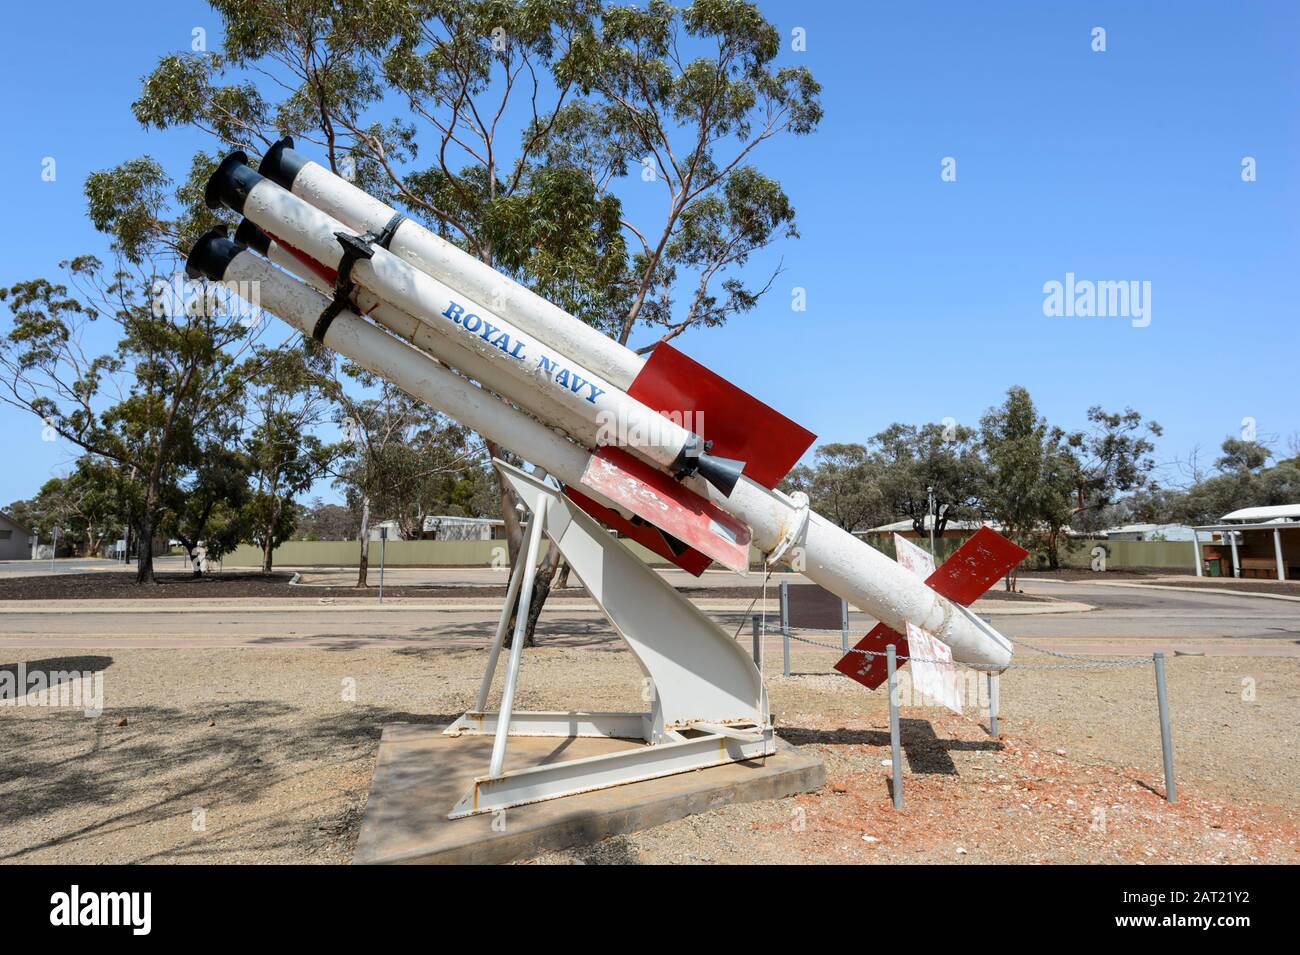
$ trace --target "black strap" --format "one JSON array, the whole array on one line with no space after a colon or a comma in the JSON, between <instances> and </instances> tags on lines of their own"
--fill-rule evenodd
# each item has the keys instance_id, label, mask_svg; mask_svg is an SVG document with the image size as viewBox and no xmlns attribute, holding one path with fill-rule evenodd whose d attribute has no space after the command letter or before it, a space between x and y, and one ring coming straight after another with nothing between
<instances>
[{"instance_id":1,"label":"black strap","mask_svg":"<svg viewBox=\"0 0 1300 955\"><path fill-rule=\"evenodd\" d=\"M400 213L395 213L379 233L375 236L374 243L387 250L395 233L407 217Z\"/></svg>"},{"instance_id":2,"label":"black strap","mask_svg":"<svg viewBox=\"0 0 1300 955\"><path fill-rule=\"evenodd\" d=\"M373 243L377 237L370 233L358 236L338 231L335 235L343 249L338 266L333 299L318 317L312 332L312 338L322 343L332 322L350 303L350 298L355 286L351 278L351 271L354 264L358 259L369 259L373 257Z\"/></svg>"}]
</instances>

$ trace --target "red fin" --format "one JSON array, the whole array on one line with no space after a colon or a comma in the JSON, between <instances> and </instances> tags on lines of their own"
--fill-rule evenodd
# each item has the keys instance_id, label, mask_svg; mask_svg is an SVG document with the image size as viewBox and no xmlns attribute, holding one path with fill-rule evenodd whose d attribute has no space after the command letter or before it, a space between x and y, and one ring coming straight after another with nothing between
<instances>
[{"instance_id":1,"label":"red fin","mask_svg":"<svg viewBox=\"0 0 1300 955\"><path fill-rule=\"evenodd\" d=\"M600 504L571 486L566 486L565 493L574 503L593 517L698 578L712 562L708 556L682 543L649 523L633 523L623 518L619 512Z\"/></svg>"},{"instance_id":2,"label":"red fin","mask_svg":"<svg viewBox=\"0 0 1300 955\"><path fill-rule=\"evenodd\" d=\"M714 504L650 465L615 447L603 447L591 456L581 483L614 504L624 508L675 539L733 570L744 573L749 569L750 529Z\"/></svg>"},{"instance_id":3,"label":"red fin","mask_svg":"<svg viewBox=\"0 0 1300 955\"><path fill-rule=\"evenodd\" d=\"M1025 549L987 527L981 527L926 580L926 584L943 596L963 606L968 606L981 596L995 583L1023 560L1029 554Z\"/></svg>"},{"instance_id":4,"label":"red fin","mask_svg":"<svg viewBox=\"0 0 1300 955\"><path fill-rule=\"evenodd\" d=\"M745 461L744 475L770 489L780 482L815 440L815 435L666 343L659 343L627 391L630 395L652 409L692 430L698 430L702 437L713 442L711 454Z\"/></svg>"},{"instance_id":5,"label":"red fin","mask_svg":"<svg viewBox=\"0 0 1300 955\"><path fill-rule=\"evenodd\" d=\"M886 656L870 656L860 653L850 652L833 665L835 669L873 691L888 680ZM905 658L909 652L906 638L879 622L857 645L854 649L885 653L887 644L894 643L897 656ZM899 665L906 665L906 659L902 659Z\"/></svg>"},{"instance_id":6,"label":"red fin","mask_svg":"<svg viewBox=\"0 0 1300 955\"><path fill-rule=\"evenodd\" d=\"M983 526L926 579L925 583L939 594L963 606L969 606L1023 559L1029 553L1015 543ZM887 665L884 657L872 657L850 652L833 665L836 670L874 690L887 680ZM893 642L900 657L907 656L907 640L880 622L855 647L883 653L887 644Z\"/></svg>"}]
</instances>

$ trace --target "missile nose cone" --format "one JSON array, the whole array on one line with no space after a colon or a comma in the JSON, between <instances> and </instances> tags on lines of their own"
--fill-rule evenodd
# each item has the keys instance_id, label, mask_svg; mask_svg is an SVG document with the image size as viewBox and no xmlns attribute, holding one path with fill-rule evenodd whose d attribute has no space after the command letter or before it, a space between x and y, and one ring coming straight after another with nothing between
<instances>
[{"instance_id":1,"label":"missile nose cone","mask_svg":"<svg viewBox=\"0 0 1300 955\"><path fill-rule=\"evenodd\" d=\"M264 256L268 254L271 240L270 236L248 219L243 219L234 233L234 241L238 244L250 248Z\"/></svg>"},{"instance_id":2,"label":"missile nose cone","mask_svg":"<svg viewBox=\"0 0 1300 955\"><path fill-rule=\"evenodd\" d=\"M219 226L208 231L196 241L187 260L185 271L187 276L192 279L205 278L214 281L224 280L226 270L230 263L245 248L229 239L226 226Z\"/></svg>"},{"instance_id":3,"label":"missile nose cone","mask_svg":"<svg viewBox=\"0 0 1300 955\"><path fill-rule=\"evenodd\" d=\"M205 204L211 209L226 207L241 213L248 194L261 178L258 172L247 165L247 155L242 151L235 151L227 156L212 175L205 187L204 196Z\"/></svg>"},{"instance_id":4,"label":"missile nose cone","mask_svg":"<svg viewBox=\"0 0 1300 955\"><path fill-rule=\"evenodd\" d=\"M729 497L734 489L742 474L746 462L717 456L702 452L698 457L696 471L703 479Z\"/></svg>"},{"instance_id":5,"label":"missile nose cone","mask_svg":"<svg viewBox=\"0 0 1300 955\"><path fill-rule=\"evenodd\" d=\"M286 136L270 147L259 163L258 172L286 189L291 189L296 176L308 160L294 150L294 139L290 136Z\"/></svg>"}]
</instances>

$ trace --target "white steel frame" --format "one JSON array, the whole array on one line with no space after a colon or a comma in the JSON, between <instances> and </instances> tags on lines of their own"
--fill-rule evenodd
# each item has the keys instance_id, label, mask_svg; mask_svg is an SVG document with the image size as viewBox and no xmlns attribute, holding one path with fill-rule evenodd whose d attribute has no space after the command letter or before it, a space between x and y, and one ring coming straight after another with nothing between
<instances>
[{"instance_id":1,"label":"white steel frame","mask_svg":"<svg viewBox=\"0 0 1300 955\"><path fill-rule=\"evenodd\" d=\"M526 549L513 569L475 705L444 731L448 736L491 735L494 741L488 774L477 779L448 815L454 818L770 755L777 750L762 677L748 652L617 539L547 483L499 460L493 462L531 512ZM649 713L514 711L525 626L543 534L555 544L634 655L645 676L651 707ZM505 771L504 758L509 736L598 737L637 740L646 744L611 753ZM515 623L499 709L487 710L488 697L513 611Z\"/></svg>"}]
</instances>

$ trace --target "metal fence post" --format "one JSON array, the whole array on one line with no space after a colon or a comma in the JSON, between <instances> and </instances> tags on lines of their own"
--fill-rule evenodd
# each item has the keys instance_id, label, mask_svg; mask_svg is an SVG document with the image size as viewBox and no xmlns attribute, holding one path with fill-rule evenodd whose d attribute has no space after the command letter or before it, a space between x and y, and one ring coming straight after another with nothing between
<instances>
[{"instance_id":1,"label":"metal fence post","mask_svg":"<svg viewBox=\"0 0 1300 955\"><path fill-rule=\"evenodd\" d=\"M999 736L998 719L999 687L1000 680L996 674L987 673L990 723L990 735L995 739Z\"/></svg>"},{"instance_id":2,"label":"metal fence post","mask_svg":"<svg viewBox=\"0 0 1300 955\"><path fill-rule=\"evenodd\" d=\"M787 677L791 676L790 661L790 638L788 582L784 581L779 586L781 627L783 638L783 675Z\"/></svg>"},{"instance_id":3,"label":"metal fence post","mask_svg":"<svg viewBox=\"0 0 1300 955\"><path fill-rule=\"evenodd\" d=\"M1164 653L1156 652L1153 656L1157 690L1157 699L1161 733L1163 764L1167 801L1172 803L1177 799L1174 772L1171 733L1168 711L1164 663Z\"/></svg>"},{"instance_id":4,"label":"metal fence post","mask_svg":"<svg viewBox=\"0 0 1300 955\"><path fill-rule=\"evenodd\" d=\"M752 653L754 661L761 674L762 670L763 657L762 636L762 618L760 614L753 614L752 619Z\"/></svg>"},{"instance_id":5,"label":"metal fence post","mask_svg":"<svg viewBox=\"0 0 1300 955\"><path fill-rule=\"evenodd\" d=\"M849 650L848 627L848 601L841 599L841 636L842 652L847 654Z\"/></svg>"},{"instance_id":6,"label":"metal fence post","mask_svg":"<svg viewBox=\"0 0 1300 955\"><path fill-rule=\"evenodd\" d=\"M894 643L886 646L887 664L890 736L891 744L891 760L893 784L893 802L895 810L901 810L903 806L901 760L900 725L898 709L898 698L896 674L896 649Z\"/></svg>"},{"instance_id":7,"label":"metal fence post","mask_svg":"<svg viewBox=\"0 0 1300 955\"><path fill-rule=\"evenodd\" d=\"M383 600L385 561L385 553L387 534L387 527L380 527L381 551L381 558L378 600L380 604Z\"/></svg>"}]
</instances>

